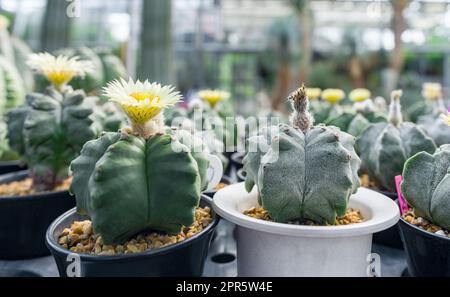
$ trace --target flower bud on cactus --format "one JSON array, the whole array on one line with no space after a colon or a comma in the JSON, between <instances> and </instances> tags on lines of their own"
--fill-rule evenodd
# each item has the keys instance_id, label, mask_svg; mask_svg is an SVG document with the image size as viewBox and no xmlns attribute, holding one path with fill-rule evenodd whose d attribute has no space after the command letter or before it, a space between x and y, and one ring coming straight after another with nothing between
<instances>
[{"instance_id":1,"label":"flower bud on cactus","mask_svg":"<svg viewBox=\"0 0 450 297\"><path fill-rule=\"evenodd\" d=\"M245 183L247 191L251 191L256 183L259 193L259 204L266 209L271 217L278 222L309 219L322 224L334 224L337 216L345 214L350 195L355 192L359 186L358 172L360 161L354 150L354 137L334 127L329 127L322 125L312 127L313 119L308 110L308 101L304 86L289 96L295 112L291 115L291 125L282 124L264 129L260 135L250 137L248 146L249 150L244 159L244 167L247 173L247 177ZM253 147L259 149L255 152L251 151Z\"/></svg>"},{"instance_id":2,"label":"flower bud on cactus","mask_svg":"<svg viewBox=\"0 0 450 297\"><path fill-rule=\"evenodd\" d=\"M415 155L406 161L403 172L403 181L401 185L402 192L409 204L413 207L416 214L426 219L443 228L450 229L450 145L443 145L432 155L426 152L421 152Z\"/></svg>"},{"instance_id":3,"label":"flower bud on cactus","mask_svg":"<svg viewBox=\"0 0 450 297\"><path fill-rule=\"evenodd\" d=\"M26 104L13 110L7 115L8 121L8 136L11 147L21 155L30 169L30 173L33 180L33 186L37 191L53 190L56 185L68 176L68 168L70 163L79 153L84 143L98 136L102 130L101 119L102 114L98 114L93 111L98 99L94 97L86 97L83 91L69 91L65 93L61 93L50 87L45 94L35 93L27 95Z\"/></svg>"},{"instance_id":4,"label":"flower bud on cactus","mask_svg":"<svg viewBox=\"0 0 450 297\"><path fill-rule=\"evenodd\" d=\"M401 91L394 91L392 94L389 116L389 122L370 124L358 138L357 143L358 151L362 161L362 166L367 172L372 180L376 182L379 188L393 192L395 191L395 176L401 174L404 162L410 157L421 151L433 153L436 148L434 141L420 128L414 124L409 122L403 122L400 103Z\"/></svg>"},{"instance_id":5,"label":"flower bud on cactus","mask_svg":"<svg viewBox=\"0 0 450 297\"><path fill-rule=\"evenodd\" d=\"M181 96L170 87L148 82L137 82L120 80L109 84L104 93L112 101L118 103L130 119L132 127L124 129L120 132L108 132L98 139L87 142L79 157L74 160L71 165L73 176L71 191L76 196L78 212L89 215L93 224L94 232L101 235L105 244L121 243L146 228L171 233L178 233L183 226L188 226L193 223L195 210L199 203L201 189L206 183L207 156L200 150L195 149L199 144L186 134L169 132L165 126L162 111L180 100Z\"/></svg>"}]
</instances>

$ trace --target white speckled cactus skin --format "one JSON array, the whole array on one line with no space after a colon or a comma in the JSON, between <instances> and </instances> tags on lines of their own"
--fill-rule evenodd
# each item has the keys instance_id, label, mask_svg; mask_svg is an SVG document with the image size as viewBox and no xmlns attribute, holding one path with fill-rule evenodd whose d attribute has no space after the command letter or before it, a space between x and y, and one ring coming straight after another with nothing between
<instances>
[{"instance_id":1,"label":"white speckled cactus skin","mask_svg":"<svg viewBox=\"0 0 450 297\"><path fill-rule=\"evenodd\" d=\"M353 148L355 141L354 137L335 128L322 125L312 126L313 119L308 110L308 100L306 96L304 86L289 96L295 110L291 118L291 125L282 124L264 129L260 134L249 138L249 148L256 144L260 149L255 152L248 152L244 159L244 168L247 172L246 187L247 191L251 191L255 183L259 190L259 204L268 211L271 218L278 222L284 222L309 219L321 224L334 224L337 217L345 213L350 195L355 192L359 186L358 172L360 161Z\"/></svg>"},{"instance_id":2,"label":"white speckled cactus skin","mask_svg":"<svg viewBox=\"0 0 450 297\"><path fill-rule=\"evenodd\" d=\"M434 141L420 128L414 124L409 122L403 122L401 112L400 100L401 92L394 91L392 97L390 108L389 122L372 124L364 130L357 140L357 147L363 166L372 180L376 182L380 189L395 192L395 176L401 174L405 161L410 157L419 152L424 151L432 154L436 148Z\"/></svg>"},{"instance_id":3,"label":"white speckled cactus skin","mask_svg":"<svg viewBox=\"0 0 450 297\"><path fill-rule=\"evenodd\" d=\"M443 145L432 155L426 152L421 152L408 159L403 170L403 181L401 186L402 192L410 205L414 208L416 214L426 219L443 228L450 229L450 145Z\"/></svg>"}]
</instances>

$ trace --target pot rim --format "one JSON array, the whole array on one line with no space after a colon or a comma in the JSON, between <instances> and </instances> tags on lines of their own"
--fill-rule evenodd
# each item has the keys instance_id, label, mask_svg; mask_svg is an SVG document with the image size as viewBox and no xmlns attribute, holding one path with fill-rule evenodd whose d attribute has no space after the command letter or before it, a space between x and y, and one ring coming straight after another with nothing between
<instances>
[{"instance_id":1,"label":"pot rim","mask_svg":"<svg viewBox=\"0 0 450 297\"><path fill-rule=\"evenodd\" d=\"M7 161L0 161L0 166L8 166L15 165L19 166L23 165L25 168L25 164L23 164L21 160L9 160Z\"/></svg>"},{"instance_id":2,"label":"pot rim","mask_svg":"<svg viewBox=\"0 0 450 297\"><path fill-rule=\"evenodd\" d=\"M218 191L214 197L213 204L213 208L218 215L231 222L243 227L259 231L281 235L305 237L328 238L358 236L372 234L389 228L398 222L400 215L398 206L389 198L377 192L364 188L360 188L357 193L350 196L349 206L357 208L365 209L370 218L361 223L342 226L308 226L271 222L253 218L245 215L238 210L239 206L245 203L249 207L255 204L257 197L257 190L255 186L251 193L247 193L243 182L232 185Z\"/></svg>"},{"instance_id":3,"label":"pot rim","mask_svg":"<svg viewBox=\"0 0 450 297\"><path fill-rule=\"evenodd\" d=\"M401 216L399 221L400 225L402 223L406 225L406 227L408 227L413 230L413 231L422 233L425 236L434 239L442 240L446 241L450 241L450 237L446 237L439 235L435 235L435 234L422 229L408 222Z\"/></svg>"},{"instance_id":4,"label":"pot rim","mask_svg":"<svg viewBox=\"0 0 450 297\"><path fill-rule=\"evenodd\" d=\"M228 186L232 184L233 184L233 182L231 178L232 177L226 176L228 175L223 175L221 179L220 183L226 183L227 185ZM214 190L206 191L202 192L202 194L213 194L217 192L219 190L212 189Z\"/></svg>"},{"instance_id":5,"label":"pot rim","mask_svg":"<svg viewBox=\"0 0 450 297\"><path fill-rule=\"evenodd\" d=\"M17 196L1 196L0 194L0 204L3 199L10 201L11 201L18 200L16 201L25 200L31 200L46 197L46 198L55 196L56 197L60 197L61 194L65 194L67 193L71 196L72 196L68 190L62 190L58 191L53 191L37 193L32 195ZM0 175L0 186L1 184L10 183L8 182L3 182L2 179L9 178L9 177L18 176L16 181L19 181L29 177L29 170L20 170L22 171L18 171L4 174Z\"/></svg>"},{"instance_id":6,"label":"pot rim","mask_svg":"<svg viewBox=\"0 0 450 297\"><path fill-rule=\"evenodd\" d=\"M104 256L72 252L60 246L53 236L54 231L61 223L66 218L76 213L76 207L75 207L55 219L48 228L46 234L45 239L47 246L52 253L55 251L66 255L75 254L79 256L81 260L92 262L114 262L127 261L131 259L136 259L153 256L163 255L184 247L187 245L191 245L200 240L202 236L210 232L212 232L217 225L220 219L217 213L213 212L213 222L203 230L192 237L184 240L184 241L160 248L137 253L128 254L110 255L111 256L103 255ZM208 197L202 194L201 199L207 203L211 208L214 211L211 206L212 200Z\"/></svg>"}]
</instances>

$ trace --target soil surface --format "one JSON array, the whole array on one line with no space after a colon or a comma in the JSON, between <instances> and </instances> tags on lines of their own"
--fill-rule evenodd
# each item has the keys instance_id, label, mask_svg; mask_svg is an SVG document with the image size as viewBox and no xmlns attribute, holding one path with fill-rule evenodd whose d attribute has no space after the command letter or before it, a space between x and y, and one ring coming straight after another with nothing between
<instances>
[{"instance_id":1,"label":"soil surface","mask_svg":"<svg viewBox=\"0 0 450 297\"><path fill-rule=\"evenodd\" d=\"M41 194L46 192L36 192L32 187L32 178L27 178L22 180L4 184L0 184L0 197L17 196L27 196ZM70 186L72 179L68 178L53 190L54 192L68 190Z\"/></svg>"},{"instance_id":2,"label":"soil surface","mask_svg":"<svg viewBox=\"0 0 450 297\"><path fill-rule=\"evenodd\" d=\"M438 226L419 216L415 216L414 210L410 209L407 213L402 216L404 220L413 225L428 232L432 233L446 237L450 237L450 231L442 228Z\"/></svg>"},{"instance_id":3,"label":"soil surface","mask_svg":"<svg viewBox=\"0 0 450 297\"><path fill-rule=\"evenodd\" d=\"M348 208L345 215L336 219L336 225L348 225L353 224L360 223L364 221L364 219L361 214L360 211L352 208ZM274 221L270 217L268 213L264 208L260 207L253 207L243 212L248 216L253 218L260 219L268 221ZM289 224L305 225L314 226L321 226L314 222L309 220L299 221L289 222Z\"/></svg>"},{"instance_id":4,"label":"soil surface","mask_svg":"<svg viewBox=\"0 0 450 297\"><path fill-rule=\"evenodd\" d=\"M195 214L195 222L190 226L185 228L178 234L174 235L164 234L152 231L143 232L139 234L123 244L119 245L107 245L103 244L102 237L94 233L90 220L80 221L75 221L69 228L65 228L59 237L58 242L63 248L68 249L73 252L100 255L109 255L137 253L168 246L185 240L204 230L212 221L211 210L208 206L204 208L197 208Z\"/></svg>"}]
</instances>

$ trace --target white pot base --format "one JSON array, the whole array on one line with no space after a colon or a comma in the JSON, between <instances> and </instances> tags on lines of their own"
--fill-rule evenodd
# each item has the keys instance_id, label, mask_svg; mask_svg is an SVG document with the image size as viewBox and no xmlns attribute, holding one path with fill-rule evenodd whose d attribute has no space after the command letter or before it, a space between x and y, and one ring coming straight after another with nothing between
<instances>
[{"instance_id":1,"label":"white pot base","mask_svg":"<svg viewBox=\"0 0 450 297\"><path fill-rule=\"evenodd\" d=\"M373 233L389 228L399 220L399 211L397 205L390 199L376 192L362 188L350 198L349 206L360 209L365 219L363 223L344 226L305 226L275 223L256 219L243 215L242 211L256 205L257 192L247 193L242 183L230 186L218 192L214 197L213 207L220 216L236 224L238 229L237 251L238 269L238 276L367 276L368 257L371 252L372 238Z\"/></svg>"}]
</instances>

